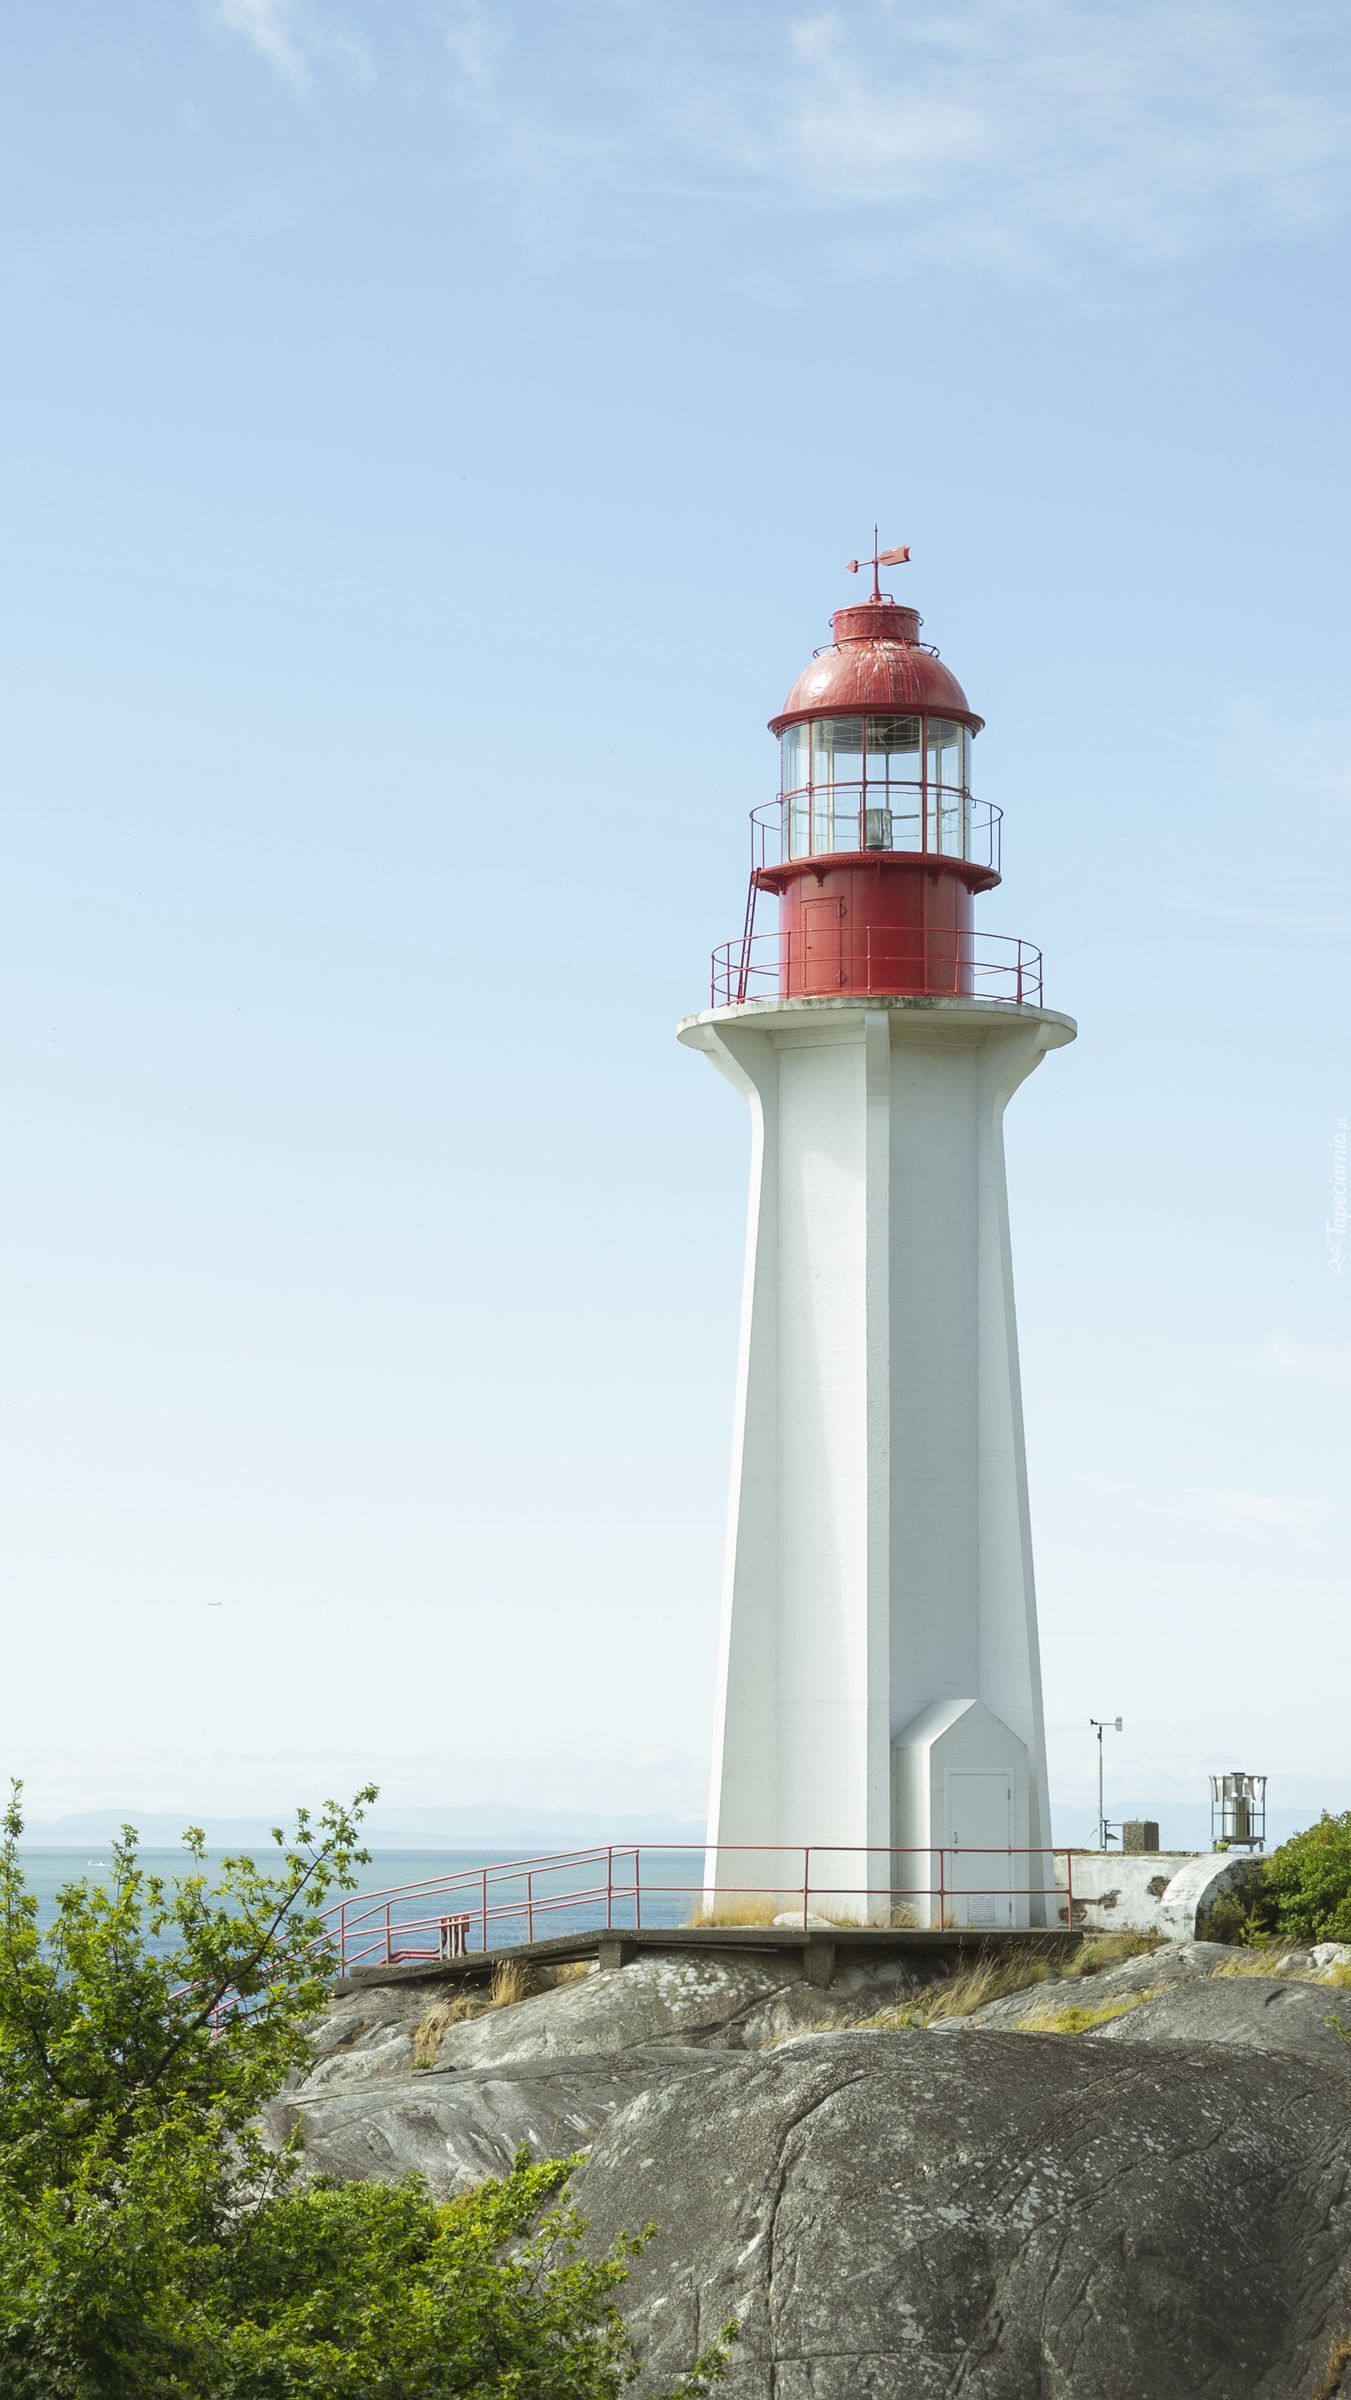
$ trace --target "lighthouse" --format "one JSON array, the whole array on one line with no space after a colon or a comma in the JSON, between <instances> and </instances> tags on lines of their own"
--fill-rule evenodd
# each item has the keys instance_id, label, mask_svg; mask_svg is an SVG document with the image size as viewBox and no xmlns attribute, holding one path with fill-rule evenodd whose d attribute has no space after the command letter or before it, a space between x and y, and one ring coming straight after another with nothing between
<instances>
[{"instance_id":1,"label":"lighthouse","mask_svg":"<svg viewBox=\"0 0 1351 2400\"><path fill-rule=\"evenodd\" d=\"M870 597L834 612L831 642L806 665L771 724L781 759L778 797L752 811L752 869L742 935L714 954L710 1006L680 1024L680 1040L704 1053L750 1105L752 1160L706 1869L710 1887L786 1890L797 1882L864 1922L1009 1926L1056 1922L1039 1657L1002 1134L1005 1106L1047 1052L1075 1038L1072 1020L1043 1006L1041 953L1029 942L976 927L976 901L1000 881L1001 810L971 793L971 753L983 721L922 631L919 612L881 592L877 569L902 553L880 554Z\"/></svg>"}]
</instances>

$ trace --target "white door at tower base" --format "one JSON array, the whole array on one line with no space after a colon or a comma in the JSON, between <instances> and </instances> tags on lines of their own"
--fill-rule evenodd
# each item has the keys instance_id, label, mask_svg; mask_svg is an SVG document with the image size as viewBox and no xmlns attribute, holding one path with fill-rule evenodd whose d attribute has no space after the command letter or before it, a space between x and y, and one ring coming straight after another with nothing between
<instances>
[{"instance_id":1,"label":"white door at tower base","mask_svg":"<svg viewBox=\"0 0 1351 2400\"><path fill-rule=\"evenodd\" d=\"M945 1775L945 1810L947 1837L943 1882L948 1920L958 1926L1002 1928L1014 1924L1014 1890L1018 1870L1027 1863L1013 1857L1013 1793L1011 1776L1003 1772L949 1771Z\"/></svg>"}]
</instances>

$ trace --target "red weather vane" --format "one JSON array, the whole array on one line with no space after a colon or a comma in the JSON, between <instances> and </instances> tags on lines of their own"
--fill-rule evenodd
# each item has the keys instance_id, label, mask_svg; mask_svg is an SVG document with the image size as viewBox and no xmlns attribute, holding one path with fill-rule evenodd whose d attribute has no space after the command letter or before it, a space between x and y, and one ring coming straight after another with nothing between
<instances>
[{"instance_id":1,"label":"red weather vane","mask_svg":"<svg viewBox=\"0 0 1351 2400\"><path fill-rule=\"evenodd\" d=\"M882 565L897 565L909 562L911 553L908 546L895 547L883 550L878 547L878 527L874 525L874 552L872 556L861 560L856 558L846 562L846 572L857 573L865 564L873 568L873 588L871 597L875 602L881 599L878 571Z\"/></svg>"}]
</instances>

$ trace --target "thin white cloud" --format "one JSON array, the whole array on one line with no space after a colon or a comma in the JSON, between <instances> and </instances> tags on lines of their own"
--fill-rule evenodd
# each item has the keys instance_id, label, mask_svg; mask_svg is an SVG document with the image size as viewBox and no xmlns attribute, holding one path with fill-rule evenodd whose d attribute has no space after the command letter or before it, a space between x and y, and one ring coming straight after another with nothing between
<instances>
[{"instance_id":1,"label":"thin white cloud","mask_svg":"<svg viewBox=\"0 0 1351 2400\"><path fill-rule=\"evenodd\" d=\"M887 274L917 262L984 266L1026 278L1116 262L1155 265L1246 242L1307 237L1339 223L1351 209L1351 36L1336 0L1086 0L838 1L838 6L785 8L767 0L555 0L416 0L395 26L368 0L332 0L433 73L436 50L448 60L465 123L464 166L497 183L529 227L634 250L665 239L688 206L717 205L731 254L752 267L757 222L797 219L835 275ZM214 21L300 90L323 64L369 74L370 50L332 15L329 0L204 0Z\"/></svg>"},{"instance_id":2,"label":"thin white cloud","mask_svg":"<svg viewBox=\"0 0 1351 2400\"><path fill-rule=\"evenodd\" d=\"M297 90L307 89L319 64L335 64L352 79L363 80L371 71L370 52L363 41L329 21L305 0L212 0L211 17L219 28L245 41L279 77Z\"/></svg>"},{"instance_id":3,"label":"thin white cloud","mask_svg":"<svg viewBox=\"0 0 1351 2400\"><path fill-rule=\"evenodd\" d=\"M454 71L471 91L482 93L494 84L503 54L509 46L513 35L504 5L489 0L440 0L442 34Z\"/></svg>"},{"instance_id":4,"label":"thin white cloud","mask_svg":"<svg viewBox=\"0 0 1351 2400\"><path fill-rule=\"evenodd\" d=\"M1338 221L1351 202L1351 50L1342 13L1327 0L1125 0L972 0L920 10L905 0L842 0L838 6L785 12L763 0L732 10L700 0L561 0L544 16L530 0L435 0L468 97L488 89L503 42L517 34L510 87L498 76L487 166L530 187L532 207L549 181L570 222L588 203L613 226L617 202L659 239L676 205L710 199L751 233L764 208L816 223L838 270L869 273L921 260L985 263L1026 275L1057 271L1073 260L1168 261L1242 241L1305 235Z\"/></svg>"},{"instance_id":5,"label":"thin white cloud","mask_svg":"<svg viewBox=\"0 0 1351 2400\"><path fill-rule=\"evenodd\" d=\"M1329 1509L1322 1501L1277 1494L1191 1487L1184 1496L1199 1516L1233 1527L1260 1526L1288 1532L1305 1532L1327 1521Z\"/></svg>"},{"instance_id":6,"label":"thin white cloud","mask_svg":"<svg viewBox=\"0 0 1351 2400\"><path fill-rule=\"evenodd\" d=\"M1351 1348L1320 1348L1295 1342L1283 1336L1274 1336L1257 1362L1261 1368L1281 1378L1305 1383L1351 1387Z\"/></svg>"},{"instance_id":7,"label":"thin white cloud","mask_svg":"<svg viewBox=\"0 0 1351 2400\"><path fill-rule=\"evenodd\" d=\"M1322 7L1270 8L1250 1L1100 0L971 0L960 10L913 11L882 0L799 18L790 31L790 104L779 160L823 203L885 210L923 203L918 223L894 222L898 245L1044 262L1072 247L1106 249L1143 260L1180 256L1242 235L1306 230L1338 213L1347 196L1345 145L1351 118L1343 42L1341 83L1322 74L1319 35L1331 22Z\"/></svg>"}]
</instances>

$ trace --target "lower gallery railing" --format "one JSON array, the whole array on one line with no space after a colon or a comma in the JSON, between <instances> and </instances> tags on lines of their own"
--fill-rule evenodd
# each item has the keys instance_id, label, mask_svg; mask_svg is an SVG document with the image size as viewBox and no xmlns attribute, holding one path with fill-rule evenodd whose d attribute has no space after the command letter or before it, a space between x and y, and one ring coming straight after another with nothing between
<instances>
[{"instance_id":1,"label":"lower gallery railing","mask_svg":"<svg viewBox=\"0 0 1351 2400\"><path fill-rule=\"evenodd\" d=\"M789 1847L724 1843L707 1853L669 1845L616 1845L502 1861L350 1896L328 1912L334 1948L343 1969L457 1956L598 1930L654 1930L692 1924L982 1929L1068 1926L1074 1921L1072 1852L1047 1849L866 1849L840 1845Z\"/></svg>"},{"instance_id":2,"label":"lower gallery railing","mask_svg":"<svg viewBox=\"0 0 1351 2400\"><path fill-rule=\"evenodd\" d=\"M1025 939L977 930L872 927L850 928L842 919L825 935L781 930L759 933L748 930L712 953L710 1003L713 1008L774 997L888 996L976 998L1040 1007L1043 999L1043 963L1041 949Z\"/></svg>"}]
</instances>

